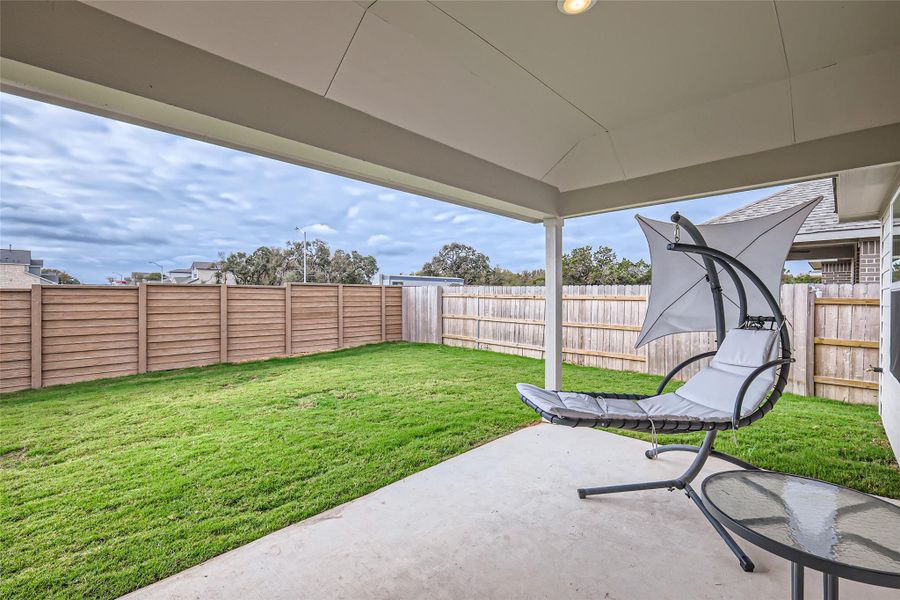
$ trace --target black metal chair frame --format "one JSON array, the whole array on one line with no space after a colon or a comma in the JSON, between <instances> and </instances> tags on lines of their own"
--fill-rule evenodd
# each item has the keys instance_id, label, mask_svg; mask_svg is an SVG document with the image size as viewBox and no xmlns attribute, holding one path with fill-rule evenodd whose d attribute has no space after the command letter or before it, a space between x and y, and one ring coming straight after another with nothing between
<instances>
[{"instance_id":1,"label":"black metal chair frame","mask_svg":"<svg viewBox=\"0 0 900 600\"><path fill-rule=\"evenodd\" d=\"M671 220L690 235L695 244L671 243L667 250L699 255L703 261L713 300L716 322L717 345L720 346L725 336L725 319L722 289L718 278L717 265L728 275L735 285L739 306L739 328L760 327L771 321L780 334L780 357L762 365L750 373L743 383L736 397L732 421L662 420L615 418L579 419L555 416L544 411L523 396L523 401L552 423L576 427L580 426L621 428L661 434L675 434L703 430L707 432L701 446L678 444L663 445L646 451L646 458L653 459L664 452L681 451L693 452L697 455L685 472L673 479L578 489L578 496L583 499L589 496L653 489L683 490L699 509L736 557L744 571L753 572L755 565L717 519L711 514L690 483L698 476L710 455L746 469L758 469L754 465L716 450L714 444L718 431L743 427L760 419L773 408L786 387L792 356L789 336L779 304L756 274L736 258L708 246L695 225L676 212ZM773 390L762 404L750 414L741 417L741 410L745 395L754 379L767 370L775 368L778 372ZM755 317L747 315L746 291L740 275L744 277L760 291L774 317ZM715 350L693 356L675 367L660 383L656 395L662 394L665 387L677 373L690 364L715 355ZM639 400L653 396L634 394L591 392L588 394L607 398Z\"/></svg>"}]
</instances>

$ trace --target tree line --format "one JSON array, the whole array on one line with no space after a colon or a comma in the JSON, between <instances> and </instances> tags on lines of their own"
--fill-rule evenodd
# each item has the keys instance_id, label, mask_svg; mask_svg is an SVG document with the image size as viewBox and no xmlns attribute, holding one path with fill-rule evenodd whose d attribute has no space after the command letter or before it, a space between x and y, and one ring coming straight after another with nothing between
<instances>
[{"instance_id":1,"label":"tree line","mask_svg":"<svg viewBox=\"0 0 900 600\"><path fill-rule=\"evenodd\" d=\"M296 241L288 241L284 247L262 246L250 253L241 252L219 253L217 283L224 283L224 273L231 273L239 285L282 285L286 282L303 282L304 252L306 256L306 282L315 283L365 284L371 282L378 269L375 256L365 255L355 250L349 251L338 249L333 252L328 243L320 239L313 239L306 244Z\"/></svg>"},{"instance_id":2,"label":"tree line","mask_svg":"<svg viewBox=\"0 0 900 600\"><path fill-rule=\"evenodd\" d=\"M471 246L458 243L452 243L446 245L418 271L419 275L463 278L467 285L544 285L545 273L543 269L527 270L517 272L498 266L492 266L489 257ZM569 285L605 285L650 284L651 266L644 260L633 261L627 258L619 259L611 248L604 246L594 249L590 246L581 246L564 255L562 260L563 272L563 283Z\"/></svg>"}]
</instances>

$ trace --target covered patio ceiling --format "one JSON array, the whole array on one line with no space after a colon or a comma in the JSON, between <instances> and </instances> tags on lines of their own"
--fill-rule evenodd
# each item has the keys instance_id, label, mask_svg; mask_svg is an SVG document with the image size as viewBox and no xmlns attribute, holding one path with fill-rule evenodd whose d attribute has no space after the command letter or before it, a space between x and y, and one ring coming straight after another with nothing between
<instances>
[{"instance_id":1,"label":"covered patio ceiling","mask_svg":"<svg viewBox=\"0 0 900 600\"><path fill-rule=\"evenodd\" d=\"M844 218L871 218L896 180L900 149L900 2L761 2L600 2L584 15L564 16L554 2L379 2L2 2L0 42L2 90L8 91L532 222L551 217L568 217L823 176L838 175L838 208Z\"/></svg>"}]
</instances>

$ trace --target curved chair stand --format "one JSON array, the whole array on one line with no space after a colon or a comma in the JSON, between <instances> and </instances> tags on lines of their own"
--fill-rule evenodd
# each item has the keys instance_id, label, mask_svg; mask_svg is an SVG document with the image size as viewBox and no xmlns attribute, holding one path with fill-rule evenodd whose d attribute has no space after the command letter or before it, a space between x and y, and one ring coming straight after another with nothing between
<instances>
[{"instance_id":1,"label":"curved chair stand","mask_svg":"<svg viewBox=\"0 0 900 600\"><path fill-rule=\"evenodd\" d=\"M619 428L656 434L674 434L701 431L707 432L701 445L672 444L655 447L644 454L650 460L663 453L677 451L693 452L697 455L684 473L673 479L577 489L580 498L591 496L654 489L682 490L694 503L737 558L743 571L754 571L754 564L720 523L713 517L691 485L709 458L713 456L745 469L758 469L753 464L713 449L718 431L740 428L754 423L770 411L781 396L787 384L790 365L793 361L789 336L779 304L758 276L736 258L708 246L694 225L676 213L672 219L694 239L695 245L676 243L667 245L669 250L700 255L707 270L716 318L717 350L699 354L684 361L665 376L653 396L623 393L551 391L525 384L518 385L521 400L550 423L575 427ZM740 304L738 327L728 334L731 346L726 350L721 288L719 284L717 267L734 281ZM664 388L677 373L689 365L704 358L713 358L712 362L676 392L664 394ZM748 316L746 295L741 276L760 291L773 316ZM759 342L758 335L768 336L769 345L750 349L757 362L746 362L747 348ZM731 382L731 387L719 385L718 377ZM776 344L780 351L777 359L770 358ZM730 393L733 400L721 400Z\"/></svg>"}]
</instances>

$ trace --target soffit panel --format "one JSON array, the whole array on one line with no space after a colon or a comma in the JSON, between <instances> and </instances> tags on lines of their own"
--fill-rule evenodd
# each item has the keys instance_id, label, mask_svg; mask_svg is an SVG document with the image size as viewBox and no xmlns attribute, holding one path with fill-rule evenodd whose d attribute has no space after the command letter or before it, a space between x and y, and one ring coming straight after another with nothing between
<instances>
[{"instance_id":1,"label":"soffit panel","mask_svg":"<svg viewBox=\"0 0 900 600\"><path fill-rule=\"evenodd\" d=\"M184 2L94 0L85 3L119 17L235 62L320 94L324 94L365 10L355 2L332 2L218 1Z\"/></svg>"}]
</instances>

